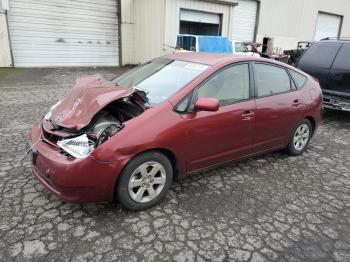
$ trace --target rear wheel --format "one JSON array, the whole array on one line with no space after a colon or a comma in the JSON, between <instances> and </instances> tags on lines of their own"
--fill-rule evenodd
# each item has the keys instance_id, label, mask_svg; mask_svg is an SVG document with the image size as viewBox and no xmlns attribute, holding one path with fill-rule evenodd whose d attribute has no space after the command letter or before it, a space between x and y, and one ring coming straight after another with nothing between
<instances>
[{"instance_id":1,"label":"rear wheel","mask_svg":"<svg viewBox=\"0 0 350 262\"><path fill-rule=\"evenodd\" d=\"M119 202L127 209L136 211L149 208L157 204L164 196L168 190L171 184L173 175L173 168L168 158L159 152L154 151L150 152L147 152L136 157L129 162L121 174L116 189Z\"/></svg>"},{"instance_id":2,"label":"rear wheel","mask_svg":"<svg viewBox=\"0 0 350 262\"><path fill-rule=\"evenodd\" d=\"M309 120L308 119L304 119L295 129L292 136L286 149L287 153L293 156L297 156L302 154L306 149L310 141L312 134L312 126Z\"/></svg>"}]
</instances>

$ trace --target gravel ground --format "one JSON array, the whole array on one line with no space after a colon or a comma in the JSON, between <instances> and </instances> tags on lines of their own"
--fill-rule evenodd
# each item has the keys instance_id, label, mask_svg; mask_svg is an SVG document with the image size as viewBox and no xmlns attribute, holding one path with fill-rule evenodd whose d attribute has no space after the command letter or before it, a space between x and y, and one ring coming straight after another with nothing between
<instances>
[{"instance_id":1,"label":"gravel ground","mask_svg":"<svg viewBox=\"0 0 350 262\"><path fill-rule=\"evenodd\" d=\"M1 75L0 86L0 261L161 261L165 260L182 261L350 261L350 114L330 111L304 155L300 157L290 157L280 152L267 154L175 182L163 202L157 207L138 213L128 212L115 203L79 205L64 203L51 194L32 176L28 157L18 163L23 153L24 142L32 124L45 114L49 107L62 97L78 75L100 73L111 77L119 74L126 69L104 68L70 68L64 69L28 69Z\"/></svg>"}]
</instances>

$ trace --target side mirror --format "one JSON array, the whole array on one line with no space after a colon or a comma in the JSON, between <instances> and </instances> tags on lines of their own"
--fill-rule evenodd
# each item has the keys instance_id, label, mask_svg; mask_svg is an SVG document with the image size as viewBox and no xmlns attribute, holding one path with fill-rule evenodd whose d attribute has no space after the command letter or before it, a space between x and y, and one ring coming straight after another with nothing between
<instances>
[{"instance_id":1,"label":"side mirror","mask_svg":"<svg viewBox=\"0 0 350 262\"><path fill-rule=\"evenodd\" d=\"M218 100L214 98L206 97L202 97L204 98L199 98L195 104L195 110L200 111L218 111L220 105Z\"/></svg>"}]
</instances>

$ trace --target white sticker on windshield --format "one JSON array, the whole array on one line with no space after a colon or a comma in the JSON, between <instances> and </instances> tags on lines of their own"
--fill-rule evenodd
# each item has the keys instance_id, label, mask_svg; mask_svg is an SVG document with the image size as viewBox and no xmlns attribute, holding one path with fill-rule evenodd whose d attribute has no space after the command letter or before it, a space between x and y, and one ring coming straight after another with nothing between
<instances>
[{"instance_id":1,"label":"white sticker on windshield","mask_svg":"<svg viewBox=\"0 0 350 262\"><path fill-rule=\"evenodd\" d=\"M185 68L188 69L203 71L207 69L209 67L206 65L194 63L190 63L186 65Z\"/></svg>"}]
</instances>

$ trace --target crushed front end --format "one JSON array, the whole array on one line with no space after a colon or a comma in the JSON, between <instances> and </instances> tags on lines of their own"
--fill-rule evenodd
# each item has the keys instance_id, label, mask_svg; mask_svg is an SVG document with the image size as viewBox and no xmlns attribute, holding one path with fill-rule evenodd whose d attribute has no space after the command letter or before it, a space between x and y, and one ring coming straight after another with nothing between
<instances>
[{"instance_id":1,"label":"crushed front end","mask_svg":"<svg viewBox=\"0 0 350 262\"><path fill-rule=\"evenodd\" d=\"M92 202L99 202L110 201L113 195L113 182L115 178L114 170L116 170L118 163L108 162L101 162L91 156L81 159L75 158L64 152L55 142L59 136L48 133L43 128L43 120L33 127L30 137L32 155L32 168L33 174L37 177L40 182L58 197L65 201L73 203Z\"/></svg>"},{"instance_id":2,"label":"crushed front end","mask_svg":"<svg viewBox=\"0 0 350 262\"><path fill-rule=\"evenodd\" d=\"M134 92L127 92L110 86L109 82L93 79L94 86L98 80L105 86L90 87L92 85L79 86L70 92L65 99L53 106L45 117L37 124L33 126L30 136L29 146L32 157L32 167L33 173L42 183L46 187L57 196L65 201L73 203L94 202L103 202L113 200L115 181L121 170L121 163L117 161L103 161L96 159L93 155L93 151L123 129L127 121L143 113L145 109L141 95Z\"/></svg>"}]
</instances>

